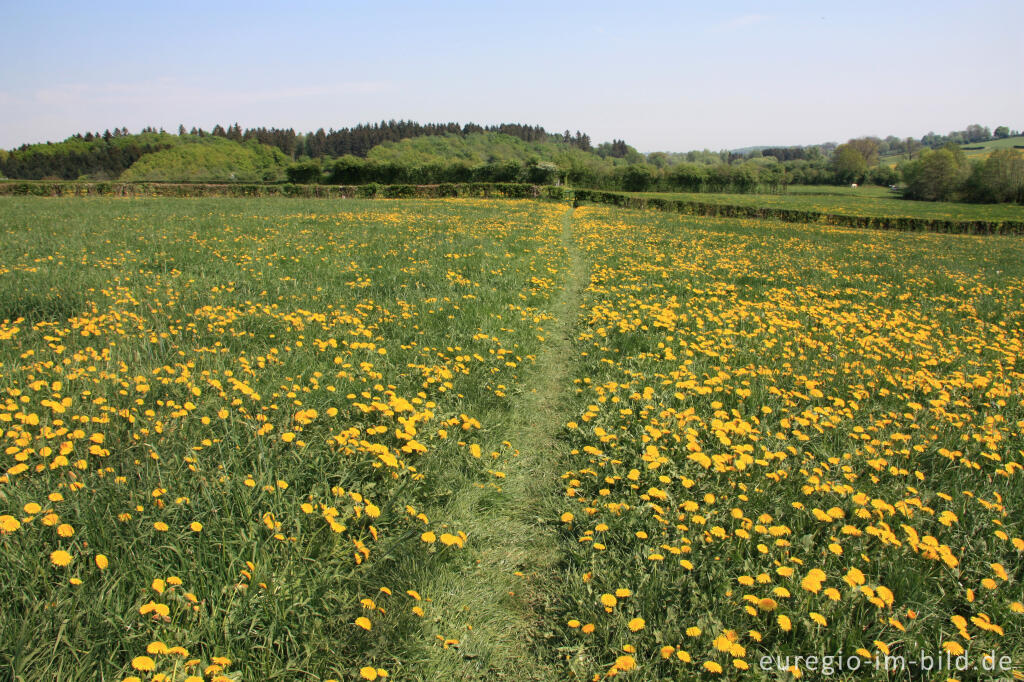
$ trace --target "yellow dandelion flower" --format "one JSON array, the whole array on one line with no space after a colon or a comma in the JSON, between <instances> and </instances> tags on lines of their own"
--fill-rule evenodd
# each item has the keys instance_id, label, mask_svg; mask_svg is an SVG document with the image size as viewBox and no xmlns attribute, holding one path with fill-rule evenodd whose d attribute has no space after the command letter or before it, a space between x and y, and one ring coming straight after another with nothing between
<instances>
[{"instance_id":1,"label":"yellow dandelion flower","mask_svg":"<svg viewBox=\"0 0 1024 682\"><path fill-rule=\"evenodd\" d=\"M354 624L363 629L368 631L372 629L372 623L368 618L364 617L357 617Z\"/></svg>"},{"instance_id":2,"label":"yellow dandelion flower","mask_svg":"<svg viewBox=\"0 0 1024 682\"><path fill-rule=\"evenodd\" d=\"M606 593L600 596L600 602L607 608L612 608L616 606L617 600L615 596L608 593Z\"/></svg>"},{"instance_id":3,"label":"yellow dandelion flower","mask_svg":"<svg viewBox=\"0 0 1024 682\"><path fill-rule=\"evenodd\" d=\"M132 659L131 664L133 668L142 672L152 672L155 668L155 661L148 656L138 656Z\"/></svg>"},{"instance_id":4,"label":"yellow dandelion flower","mask_svg":"<svg viewBox=\"0 0 1024 682\"><path fill-rule=\"evenodd\" d=\"M461 537L448 533L443 533L440 537L440 541L447 546L458 545L456 546L462 547L464 543Z\"/></svg>"},{"instance_id":5,"label":"yellow dandelion flower","mask_svg":"<svg viewBox=\"0 0 1024 682\"><path fill-rule=\"evenodd\" d=\"M161 641L157 640L150 643L147 647L147 653L156 655L168 653L168 648L166 644Z\"/></svg>"},{"instance_id":6,"label":"yellow dandelion flower","mask_svg":"<svg viewBox=\"0 0 1024 682\"><path fill-rule=\"evenodd\" d=\"M72 562L73 558L69 553L63 550L56 550L50 553L50 560L53 565L59 567L66 567Z\"/></svg>"},{"instance_id":7,"label":"yellow dandelion flower","mask_svg":"<svg viewBox=\"0 0 1024 682\"><path fill-rule=\"evenodd\" d=\"M0 515L0 534L7 534L15 532L21 527L21 523L17 519L10 515Z\"/></svg>"},{"instance_id":8,"label":"yellow dandelion flower","mask_svg":"<svg viewBox=\"0 0 1024 682\"><path fill-rule=\"evenodd\" d=\"M783 631L788 632L792 629L792 624L790 619L788 616L780 614L777 618L777 622L779 626Z\"/></svg>"},{"instance_id":9,"label":"yellow dandelion flower","mask_svg":"<svg viewBox=\"0 0 1024 682\"><path fill-rule=\"evenodd\" d=\"M645 628L645 619L637 617L630 620L628 624L628 628L633 632L637 632Z\"/></svg>"},{"instance_id":10,"label":"yellow dandelion flower","mask_svg":"<svg viewBox=\"0 0 1024 682\"><path fill-rule=\"evenodd\" d=\"M370 666L366 666L361 668L359 672L362 679L370 681L376 680L378 676L376 668Z\"/></svg>"}]
</instances>

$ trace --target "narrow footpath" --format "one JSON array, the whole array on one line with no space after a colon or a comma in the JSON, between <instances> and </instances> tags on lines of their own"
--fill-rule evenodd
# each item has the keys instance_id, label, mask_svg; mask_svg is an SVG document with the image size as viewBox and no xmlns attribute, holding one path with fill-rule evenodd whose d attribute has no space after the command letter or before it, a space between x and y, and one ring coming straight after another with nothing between
<instances>
[{"instance_id":1,"label":"narrow footpath","mask_svg":"<svg viewBox=\"0 0 1024 682\"><path fill-rule=\"evenodd\" d=\"M484 502L484 492L460 496L457 518L472 524L471 540L475 561L456 584L447 583L448 594L438 599L445 608L464 610L473 629L460 639L461 669L453 672L459 680L557 680L562 676L555 651L547 646L545 614L552 595L557 593L559 547L553 522L559 477L568 459L568 446L556 437L569 417L565 398L572 385L571 374L573 331L589 274L586 264L573 239L573 208L568 208L563 218L561 241L568 257L562 289L551 310L555 319L546 332L547 338L526 381L529 388L513 410L506 425L508 441L521 453L507 469L501 495Z\"/></svg>"}]
</instances>

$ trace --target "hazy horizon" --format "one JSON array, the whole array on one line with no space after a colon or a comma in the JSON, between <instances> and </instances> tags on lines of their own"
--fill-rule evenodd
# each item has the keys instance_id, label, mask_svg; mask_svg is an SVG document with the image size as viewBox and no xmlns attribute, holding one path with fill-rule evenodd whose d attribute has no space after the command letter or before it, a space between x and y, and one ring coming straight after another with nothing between
<instances>
[{"instance_id":1,"label":"hazy horizon","mask_svg":"<svg viewBox=\"0 0 1024 682\"><path fill-rule=\"evenodd\" d=\"M227 2L214 7L192 2L154 6L110 2L98 8L67 3L0 7L8 38L0 47L0 146L4 149L124 126L134 133L148 125L174 132L180 124L211 129L215 124L293 128L300 132L394 119L489 124L512 122L541 125L551 132L583 130L597 143L621 138L643 152L817 144L866 135L907 137L961 130L971 123L1024 129L1024 49L1017 40L1024 4L989 0L968 9L952 2L914 3L730 3L726 6L650 3L638 7L607 3L550 7L537 3L498 4L446 3L439 7L400 3L384 8L364 2L338 6Z\"/></svg>"}]
</instances>

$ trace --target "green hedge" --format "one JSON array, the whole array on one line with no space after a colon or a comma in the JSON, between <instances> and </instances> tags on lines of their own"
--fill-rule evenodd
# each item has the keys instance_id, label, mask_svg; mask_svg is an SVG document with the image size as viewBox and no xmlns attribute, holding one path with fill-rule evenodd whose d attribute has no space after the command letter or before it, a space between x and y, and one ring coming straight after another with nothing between
<instances>
[{"instance_id":1,"label":"green hedge","mask_svg":"<svg viewBox=\"0 0 1024 682\"><path fill-rule=\"evenodd\" d=\"M345 198L441 198L450 197L567 200L639 209L652 209L704 216L769 219L800 223L816 223L855 228L977 234L1024 234L1024 221L953 220L889 216L850 216L814 211L766 207L727 205L694 201L632 196L618 193L583 189L570 190L556 186L542 186L519 183L448 183L433 185L382 185L374 183L355 186L285 184L208 184L14 181L0 183L0 195L59 196L174 197L266 197Z\"/></svg>"},{"instance_id":2,"label":"green hedge","mask_svg":"<svg viewBox=\"0 0 1024 682\"><path fill-rule=\"evenodd\" d=\"M727 205L695 201L640 197L594 190L577 189L574 193L575 204L583 202L639 209L652 209L705 216L769 219L800 223L816 223L846 227L872 229L977 234L1024 234L1024 221L951 220L892 216L850 216L814 211L766 207Z\"/></svg>"},{"instance_id":3,"label":"green hedge","mask_svg":"<svg viewBox=\"0 0 1024 682\"><path fill-rule=\"evenodd\" d=\"M523 199L530 198L562 198L561 188L544 188L533 185L517 183L448 183L436 185L383 185L375 183L353 186L291 184L246 184L242 183L222 184L196 183L57 182L33 181L0 182L0 195L44 196L187 197L271 197L276 196L318 198L394 198L493 197ZM552 189L560 191L551 194Z\"/></svg>"}]
</instances>

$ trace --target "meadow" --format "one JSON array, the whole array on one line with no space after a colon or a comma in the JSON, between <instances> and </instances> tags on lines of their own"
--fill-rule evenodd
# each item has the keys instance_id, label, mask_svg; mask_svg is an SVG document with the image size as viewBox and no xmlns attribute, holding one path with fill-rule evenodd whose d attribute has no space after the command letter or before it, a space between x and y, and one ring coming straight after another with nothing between
<instances>
[{"instance_id":1,"label":"meadow","mask_svg":"<svg viewBox=\"0 0 1024 682\"><path fill-rule=\"evenodd\" d=\"M848 216L889 217L896 216L914 218L960 221L982 220L987 221L1024 221L1024 207L1012 204L971 204L955 202L933 202L905 200L886 188L868 185L855 188L838 186L792 185L782 194L691 193L671 192L653 192L631 193L636 196L737 206L765 207L809 211Z\"/></svg>"},{"instance_id":2,"label":"meadow","mask_svg":"<svg viewBox=\"0 0 1024 682\"><path fill-rule=\"evenodd\" d=\"M1024 662L1024 243L1015 237L879 232L755 220L704 218L527 200L140 199L0 197L0 601L0 675L13 680L209 681L431 679L817 679L815 667L792 657L844 654L839 679L890 678L876 661L929 654L1009 657L1019 680Z\"/></svg>"},{"instance_id":3,"label":"meadow","mask_svg":"<svg viewBox=\"0 0 1024 682\"><path fill-rule=\"evenodd\" d=\"M4 200L0 278L0 424L4 453L0 490L0 669L8 680L240 680L458 677L478 636L457 587L480 556L465 545L482 532L479 509L495 506L507 469L519 454L500 429L543 338L564 259L562 205L521 202L310 202L282 200L21 200Z\"/></svg>"},{"instance_id":4,"label":"meadow","mask_svg":"<svg viewBox=\"0 0 1024 682\"><path fill-rule=\"evenodd\" d=\"M768 223L712 220L584 207L575 211L576 245L593 265L575 341L574 410L563 431L573 448L563 475L563 546L570 556L563 590L568 667L580 679L636 670L645 679L822 677L824 656L840 654L846 667L828 677L888 679L885 656L966 655L978 666L984 651L1010 657L1019 672L1024 653L1022 466L1024 435L1024 270L1019 239L851 231ZM929 677L919 668L893 674L898 679ZM817 656L811 667L794 657Z\"/></svg>"}]
</instances>

